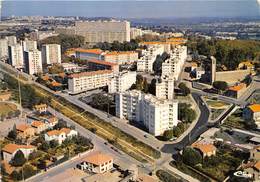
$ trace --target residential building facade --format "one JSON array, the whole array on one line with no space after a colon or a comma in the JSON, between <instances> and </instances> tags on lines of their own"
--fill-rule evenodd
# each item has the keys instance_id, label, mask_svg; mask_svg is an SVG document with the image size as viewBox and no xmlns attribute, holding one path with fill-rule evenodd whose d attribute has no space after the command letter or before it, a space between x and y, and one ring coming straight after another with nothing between
<instances>
[{"instance_id":1,"label":"residential building facade","mask_svg":"<svg viewBox=\"0 0 260 182\"><path fill-rule=\"evenodd\" d=\"M110 81L108 84L108 89L109 93L123 92L129 89L136 81L136 76L137 76L136 72L121 72L118 74L114 75L114 76Z\"/></svg>"},{"instance_id":2,"label":"residential building facade","mask_svg":"<svg viewBox=\"0 0 260 182\"><path fill-rule=\"evenodd\" d=\"M55 64L61 63L61 46L58 44L46 44L42 46L42 60L43 64L48 64L46 65Z\"/></svg>"},{"instance_id":3,"label":"residential building facade","mask_svg":"<svg viewBox=\"0 0 260 182\"><path fill-rule=\"evenodd\" d=\"M85 171L86 170L90 172L97 173L104 173L112 169L113 167L113 158L110 156L106 154L103 154L98 152L96 153L91 154L84 158L82 162L78 165L80 169Z\"/></svg>"},{"instance_id":4,"label":"residential building facade","mask_svg":"<svg viewBox=\"0 0 260 182\"><path fill-rule=\"evenodd\" d=\"M170 129L177 125L178 121L178 104L176 101L172 100L159 99L151 94L144 94L136 90L131 91L123 92L116 94L116 116L122 119L127 119L131 121L135 121L143 125L147 128L150 133L156 136L162 135L165 131Z\"/></svg>"},{"instance_id":5,"label":"residential building facade","mask_svg":"<svg viewBox=\"0 0 260 182\"><path fill-rule=\"evenodd\" d=\"M9 63L11 65L16 68L22 69L23 67L24 69L24 60L23 49L22 45L18 44L14 44L16 45L8 46Z\"/></svg>"},{"instance_id":6,"label":"residential building facade","mask_svg":"<svg viewBox=\"0 0 260 182\"><path fill-rule=\"evenodd\" d=\"M27 40L22 41L23 51L27 51L36 50L37 48L37 42L36 41L25 39Z\"/></svg>"},{"instance_id":7,"label":"residential building facade","mask_svg":"<svg viewBox=\"0 0 260 182\"><path fill-rule=\"evenodd\" d=\"M35 50L24 51L24 58L25 70L28 74L32 75L35 74L42 73L43 69L42 71L42 56L41 51L38 51L37 49L33 49Z\"/></svg>"},{"instance_id":8,"label":"residential building facade","mask_svg":"<svg viewBox=\"0 0 260 182\"><path fill-rule=\"evenodd\" d=\"M69 93L74 94L80 93L83 92L90 90L99 88L107 86L109 82L113 76L113 72L110 70L98 70L100 71L96 71L77 73L69 75L68 83L68 87Z\"/></svg>"},{"instance_id":9,"label":"residential building facade","mask_svg":"<svg viewBox=\"0 0 260 182\"><path fill-rule=\"evenodd\" d=\"M187 47L185 46L176 46L172 51L170 54L170 58L166 60L166 61L162 63L162 76L169 76L169 75L173 76L175 80L177 80L182 70L182 68L187 58Z\"/></svg>"},{"instance_id":10,"label":"residential building facade","mask_svg":"<svg viewBox=\"0 0 260 182\"><path fill-rule=\"evenodd\" d=\"M0 58L2 59L3 58L7 58L8 56L8 42L6 38L2 39L0 39Z\"/></svg>"},{"instance_id":11,"label":"residential building facade","mask_svg":"<svg viewBox=\"0 0 260 182\"><path fill-rule=\"evenodd\" d=\"M251 105L250 105L243 110L243 118L246 120L254 120L256 125L257 125L257 128L260 128L260 104L253 104Z\"/></svg>"},{"instance_id":12,"label":"residential building facade","mask_svg":"<svg viewBox=\"0 0 260 182\"><path fill-rule=\"evenodd\" d=\"M161 77L161 78L157 80L156 85L155 91L156 95L157 98L162 99L167 99L172 100L174 97L174 79L169 77Z\"/></svg>"},{"instance_id":13,"label":"residential building facade","mask_svg":"<svg viewBox=\"0 0 260 182\"><path fill-rule=\"evenodd\" d=\"M24 154L25 158L28 158L31 153L36 150L36 147L31 145L22 145L12 144L9 144L5 145L2 149L3 156L3 160L4 160L8 162L10 162L13 158L15 155L19 150Z\"/></svg>"},{"instance_id":14,"label":"residential building facade","mask_svg":"<svg viewBox=\"0 0 260 182\"><path fill-rule=\"evenodd\" d=\"M130 22L126 21L116 21L112 20L114 21L77 21L75 24L75 31L77 35L80 35L84 37L86 42L93 45L99 42L106 42L111 43L115 41L122 42L126 41L129 42L130 40Z\"/></svg>"},{"instance_id":15,"label":"residential building facade","mask_svg":"<svg viewBox=\"0 0 260 182\"><path fill-rule=\"evenodd\" d=\"M137 62L137 71L146 72L153 72L153 64L156 59L157 55L161 55L164 51L164 47L161 45L153 45L155 46L151 46L148 48L149 49L144 51L142 56Z\"/></svg>"}]
</instances>

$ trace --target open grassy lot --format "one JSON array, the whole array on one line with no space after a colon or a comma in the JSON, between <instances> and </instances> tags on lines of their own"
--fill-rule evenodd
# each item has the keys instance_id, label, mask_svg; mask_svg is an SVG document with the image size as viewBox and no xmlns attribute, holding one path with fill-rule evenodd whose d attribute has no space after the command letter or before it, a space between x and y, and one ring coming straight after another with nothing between
<instances>
[{"instance_id":1,"label":"open grassy lot","mask_svg":"<svg viewBox=\"0 0 260 182\"><path fill-rule=\"evenodd\" d=\"M4 102L0 102L0 116L4 114L5 115L6 115L10 112L12 111L16 111L17 109L16 105L14 104Z\"/></svg>"}]
</instances>

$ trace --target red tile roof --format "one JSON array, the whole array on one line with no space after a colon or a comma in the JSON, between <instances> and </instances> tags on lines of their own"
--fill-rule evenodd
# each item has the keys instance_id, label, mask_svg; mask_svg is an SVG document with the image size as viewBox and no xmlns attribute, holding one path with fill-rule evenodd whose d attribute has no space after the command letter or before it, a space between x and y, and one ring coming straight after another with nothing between
<instances>
[{"instance_id":1,"label":"red tile roof","mask_svg":"<svg viewBox=\"0 0 260 182\"><path fill-rule=\"evenodd\" d=\"M110 70L100 70L96 71L86 72L76 73L69 75L69 78L77 78L87 76L91 76L105 74L109 74L114 73Z\"/></svg>"},{"instance_id":2,"label":"red tile roof","mask_svg":"<svg viewBox=\"0 0 260 182\"><path fill-rule=\"evenodd\" d=\"M22 149L33 149L37 147L30 145L22 145L12 144L8 144L6 145L2 148L2 151L12 154L17 150Z\"/></svg>"}]
</instances>

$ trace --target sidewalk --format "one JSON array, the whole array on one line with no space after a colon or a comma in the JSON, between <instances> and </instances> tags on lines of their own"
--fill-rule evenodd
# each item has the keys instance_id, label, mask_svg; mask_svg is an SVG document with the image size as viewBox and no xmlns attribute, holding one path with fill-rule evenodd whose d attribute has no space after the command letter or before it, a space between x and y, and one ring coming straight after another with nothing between
<instances>
[{"instance_id":1,"label":"sidewalk","mask_svg":"<svg viewBox=\"0 0 260 182\"><path fill-rule=\"evenodd\" d=\"M169 166L171 165L167 163L162 167L164 167L170 171L180 176L186 180L192 182L198 182L200 181L186 174L171 166Z\"/></svg>"}]
</instances>

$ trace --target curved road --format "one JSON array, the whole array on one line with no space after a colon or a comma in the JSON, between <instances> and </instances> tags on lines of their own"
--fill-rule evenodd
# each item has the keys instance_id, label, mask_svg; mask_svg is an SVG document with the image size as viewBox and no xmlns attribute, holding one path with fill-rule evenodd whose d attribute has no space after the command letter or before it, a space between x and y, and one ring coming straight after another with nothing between
<instances>
[{"instance_id":1,"label":"curved road","mask_svg":"<svg viewBox=\"0 0 260 182\"><path fill-rule=\"evenodd\" d=\"M200 94L194 93L192 93L192 96L196 102L199 107L199 108L201 111L201 113L198 120L196 124L189 134L183 138L183 140L177 143L173 144L168 144L164 145L161 151L165 153L170 153L174 154L186 147L188 145L192 143L203 133L208 129L207 125L210 112L206 105L203 101L200 96Z\"/></svg>"}]
</instances>

